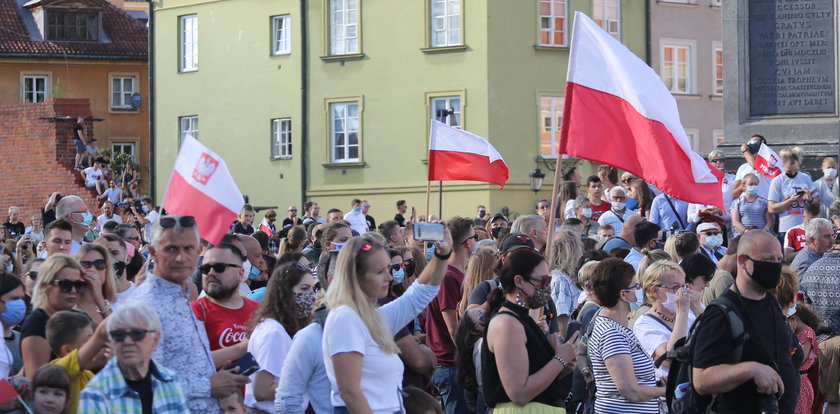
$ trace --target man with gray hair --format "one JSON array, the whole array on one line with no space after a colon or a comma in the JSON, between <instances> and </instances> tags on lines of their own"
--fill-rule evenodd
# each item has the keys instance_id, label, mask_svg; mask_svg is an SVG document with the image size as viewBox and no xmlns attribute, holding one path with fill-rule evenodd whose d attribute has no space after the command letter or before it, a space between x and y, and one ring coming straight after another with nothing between
<instances>
[{"instance_id":1,"label":"man with gray hair","mask_svg":"<svg viewBox=\"0 0 840 414\"><path fill-rule=\"evenodd\" d=\"M233 370L223 369L216 373L216 365L221 366L229 357L221 353L223 349L211 354L207 335L203 324L195 318L188 300L188 291L185 286L196 267L199 251L199 237L194 216L169 215L158 219L152 226L149 253L155 264L155 268L137 288L131 298L149 305L161 317L163 337L154 354L156 361L179 374L179 380L187 400L190 411L197 413L221 413L221 408L218 400L236 391L243 385L249 382L248 377L236 374Z\"/></svg>"},{"instance_id":2,"label":"man with gray hair","mask_svg":"<svg viewBox=\"0 0 840 414\"><path fill-rule=\"evenodd\" d=\"M513 223L510 234L524 234L530 237L536 249L541 250L546 243L547 239L547 224L544 218L536 214L519 216Z\"/></svg>"},{"instance_id":3,"label":"man with gray hair","mask_svg":"<svg viewBox=\"0 0 840 414\"><path fill-rule=\"evenodd\" d=\"M810 265L822 257L824 253L831 249L833 241L833 228L831 222L824 218L813 218L806 224L805 229L806 244L801 251L799 251L793 260L791 266L801 277Z\"/></svg>"},{"instance_id":4,"label":"man with gray hair","mask_svg":"<svg viewBox=\"0 0 840 414\"><path fill-rule=\"evenodd\" d=\"M609 193L611 208L599 217L598 222L600 226L607 225L611 225L616 233L621 233L625 220L633 213L626 208L626 200L627 200L625 187L619 186L614 186Z\"/></svg>"},{"instance_id":5,"label":"man with gray hair","mask_svg":"<svg viewBox=\"0 0 840 414\"><path fill-rule=\"evenodd\" d=\"M64 219L72 224L72 239L70 251L71 256L80 247L83 242L85 234L87 233L94 218L83 199L76 195L66 195L56 204L56 219Z\"/></svg>"}]
</instances>

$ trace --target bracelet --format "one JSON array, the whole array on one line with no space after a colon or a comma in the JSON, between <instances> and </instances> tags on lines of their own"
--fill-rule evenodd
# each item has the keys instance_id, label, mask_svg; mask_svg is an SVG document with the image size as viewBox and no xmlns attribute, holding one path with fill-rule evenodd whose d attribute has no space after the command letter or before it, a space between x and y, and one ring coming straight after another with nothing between
<instances>
[{"instance_id":1,"label":"bracelet","mask_svg":"<svg viewBox=\"0 0 840 414\"><path fill-rule=\"evenodd\" d=\"M566 361L561 357L557 355L554 355L552 358L559 361L563 366L564 368L568 365Z\"/></svg>"},{"instance_id":2,"label":"bracelet","mask_svg":"<svg viewBox=\"0 0 840 414\"><path fill-rule=\"evenodd\" d=\"M446 255L440 255L437 250L435 250L434 255L436 257L441 260L447 260L451 257L452 251L451 249Z\"/></svg>"},{"instance_id":3,"label":"bracelet","mask_svg":"<svg viewBox=\"0 0 840 414\"><path fill-rule=\"evenodd\" d=\"M749 149L745 149L741 151L741 153L745 153L745 152L749 151Z\"/></svg>"}]
</instances>

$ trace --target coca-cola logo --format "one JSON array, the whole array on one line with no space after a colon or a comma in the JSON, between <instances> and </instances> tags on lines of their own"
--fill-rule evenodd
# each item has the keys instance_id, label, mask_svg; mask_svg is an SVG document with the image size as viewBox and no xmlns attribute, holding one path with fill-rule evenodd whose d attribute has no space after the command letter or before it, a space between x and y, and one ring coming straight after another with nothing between
<instances>
[{"instance_id":1,"label":"coca-cola logo","mask_svg":"<svg viewBox=\"0 0 840 414\"><path fill-rule=\"evenodd\" d=\"M220 333L219 342L220 347L226 347L231 346L237 344L241 342L245 339L245 327L241 325L234 324L233 326L225 329Z\"/></svg>"}]
</instances>

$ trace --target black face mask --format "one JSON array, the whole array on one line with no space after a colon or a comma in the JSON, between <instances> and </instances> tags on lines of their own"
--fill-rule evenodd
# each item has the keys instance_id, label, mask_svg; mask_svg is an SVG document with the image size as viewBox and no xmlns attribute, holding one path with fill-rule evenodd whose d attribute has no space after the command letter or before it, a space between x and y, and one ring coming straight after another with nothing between
<instances>
[{"instance_id":1,"label":"black face mask","mask_svg":"<svg viewBox=\"0 0 840 414\"><path fill-rule=\"evenodd\" d=\"M751 143L747 145L748 149L751 154L755 154L759 151L761 144L761 142L757 143Z\"/></svg>"},{"instance_id":2,"label":"black face mask","mask_svg":"<svg viewBox=\"0 0 840 414\"><path fill-rule=\"evenodd\" d=\"M792 179L796 177L798 173L793 173L793 174L785 172L786 176Z\"/></svg>"},{"instance_id":3,"label":"black face mask","mask_svg":"<svg viewBox=\"0 0 840 414\"><path fill-rule=\"evenodd\" d=\"M496 228L492 228L491 231L492 236L494 239L498 239L500 231L501 232L503 228L504 227L494 227Z\"/></svg>"},{"instance_id":4,"label":"black face mask","mask_svg":"<svg viewBox=\"0 0 840 414\"><path fill-rule=\"evenodd\" d=\"M405 268L405 277L409 277L413 276L416 269L416 265L413 260L409 262L409 263Z\"/></svg>"},{"instance_id":5,"label":"black face mask","mask_svg":"<svg viewBox=\"0 0 840 414\"><path fill-rule=\"evenodd\" d=\"M752 274L748 273L748 276L765 289L770 290L775 289L780 281L782 266L782 262L774 262L755 260L746 255L745 257L753 262L753 267L754 269Z\"/></svg>"}]
</instances>

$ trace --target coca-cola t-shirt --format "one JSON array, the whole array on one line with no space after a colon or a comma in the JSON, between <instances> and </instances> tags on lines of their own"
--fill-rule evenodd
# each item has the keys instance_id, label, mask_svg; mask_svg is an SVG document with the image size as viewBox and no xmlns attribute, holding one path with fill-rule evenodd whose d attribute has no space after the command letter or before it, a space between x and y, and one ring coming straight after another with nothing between
<instances>
[{"instance_id":1,"label":"coca-cola t-shirt","mask_svg":"<svg viewBox=\"0 0 840 414\"><path fill-rule=\"evenodd\" d=\"M205 296L192 302L191 307L196 317L204 323L210 345L211 351L234 345L240 342L245 338L247 325L251 315L259 306L258 302L243 297L244 305L238 309L231 309L217 305L211 301Z\"/></svg>"},{"instance_id":2,"label":"coca-cola t-shirt","mask_svg":"<svg viewBox=\"0 0 840 414\"><path fill-rule=\"evenodd\" d=\"M589 221L597 222L603 213L611 209L611 203L602 200L601 204L596 204L590 203L592 214Z\"/></svg>"}]
</instances>

